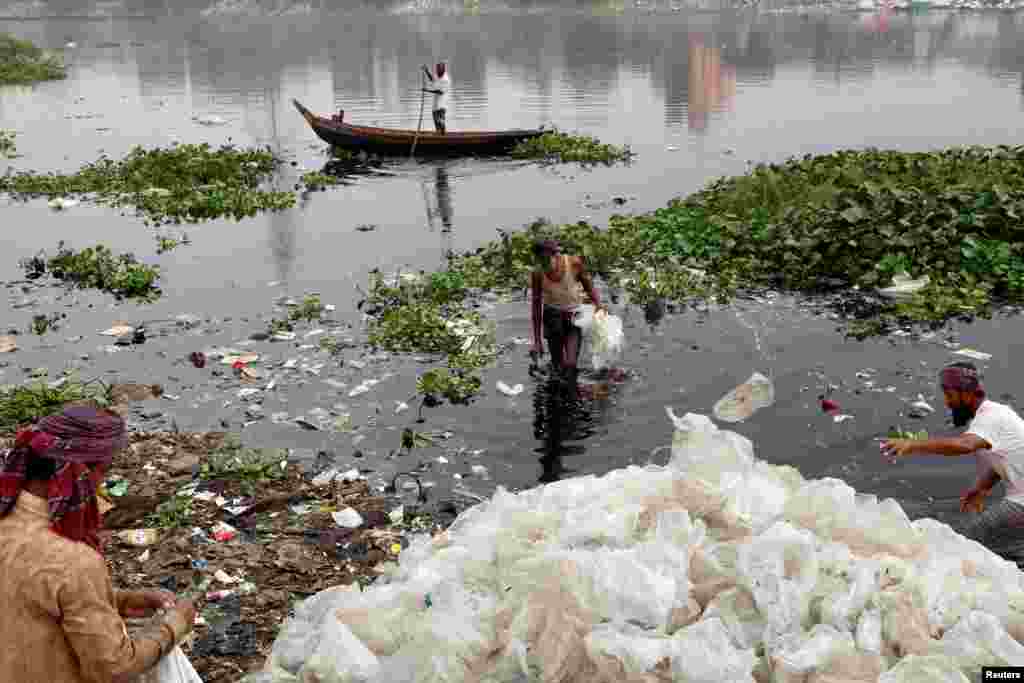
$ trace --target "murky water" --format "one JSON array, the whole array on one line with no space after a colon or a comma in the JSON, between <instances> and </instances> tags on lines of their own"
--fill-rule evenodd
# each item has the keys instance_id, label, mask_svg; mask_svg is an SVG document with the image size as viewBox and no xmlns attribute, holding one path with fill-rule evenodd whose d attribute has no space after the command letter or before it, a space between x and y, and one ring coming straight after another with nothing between
<instances>
[{"instance_id":1,"label":"murky water","mask_svg":"<svg viewBox=\"0 0 1024 683\"><path fill-rule=\"evenodd\" d=\"M450 128L495 129L553 124L631 146L640 156L630 167L582 171L502 161L395 162L382 174L305 198L295 210L239 222L221 221L185 228L193 244L158 256L153 232L133 217L85 205L57 215L40 202L2 204L0 279L16 280L18 260L66 239L73 247L101 242L152 260L163 266L165 297L153 306L115 305L103 296L42 297L34 308L14 308L23 295L13 286L2 323L24 329L33 313L67 312L65 328L40 340L23 337L23 352L5 358L0 381L20 381L23 367L80 365L88 373L162 382L179 399L152 407L184 430L242 423L237 381L199 372L181 360L191 350L246 339L280 295L317 291L338 307L338 320L353 320L357 285L371 268L435 267L449 249L468 249L535 218L604 220L614 211L647 211L720 175L744 172L747 162L863 146L927 149L952 144L1016 143L1021 123L1024 13L745 11L579 4L569 10L550 4L379 3L349 10L313 3L222 3L17 3L0 10L0 28L65 51L71 77L62 82L0 89L0 127L17 129L21 168L64 169L139 145L165 145L174 140L269 145L294 163L279 183L325 164L323 147L291 106L292 97L321 113L344 108L348 121L416 128L420 106L418 65L448 59L454 83ZM947 516L973 465L923 458L892 468L882 465L873 439L893 424L911 424L900 413L921 391L939 410L919 426L940 432L944 421L932 378L950 351L935 340L843 341L831 320L792 300L778 298L698 315L687 312L649 326L640 310L626 310L630 380L594 391L571 411L557 408L527 371L525 347L507 356L487 378L488 393L471 408L428 410L426 428L451 429L447 465L435 462L443 447L424 451L440 490L456 481L478 493L643 462L672 436L662 406L706 412L717 398L756 369L774 376L778 402L739 427L769 461L794 463L808 476L840 476L864 491L900 497L914 514ZM334 451L339 463L386 471L415 467L419 455L386 460L410 414L393 415L394 401L409 397L418 363L408 360L334 372L353 386L372 373L396 372L369 395L353 398L321 381L332 369L283 381L264 408L294 415L343 402L357 425L376 415L356 461L349 438L265 421L244 428L247 440ZM1015 393L1014 351L1021 323L1012 317L959 329L963 343L992 353L988 389L993 396ZM218 324L190 332L174 329L137 348L109 355L96 349L110 341L95 334L117 320L156 321L183 313L214 317ZM500 304L493 309L503 338L529 335L523 304ZM850 420L837 424L817 410L817 397L831 383ZM260 349L276 362L312 353L266 343ZM496 379L527 384L525 393L511 399L493 390ZM476 463L487 466L489 480L470 473ZM206 127L195 120L214 116L226 124Z\"/></svg>"}]
</instances>

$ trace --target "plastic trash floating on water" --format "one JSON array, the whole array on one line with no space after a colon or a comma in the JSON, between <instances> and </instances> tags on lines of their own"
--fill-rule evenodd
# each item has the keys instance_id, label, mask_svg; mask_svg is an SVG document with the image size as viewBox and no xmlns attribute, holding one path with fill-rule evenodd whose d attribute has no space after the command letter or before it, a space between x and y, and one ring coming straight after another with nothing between
<instances>
[{"instance_id":1,"label":"plastic trash floating on water","mask_svg":"<svg viewBox=\"0 0 1024 683\"><path fill-rule=\"evenodd\" d=\"M514 397L519 395L525 389L522 383L512 386L510 386L503 381L499 380L496 384L497 389L506 395Z\"/></svg>"},{"instance_id":2,"label":"plastic trash floating on water","mask_svg":"<svg viewBox=\"0 0 1024 683\"><path fill-rule=\"evenodd\" d=\"M918 279L911 278L909 274L905 272L893 276L891 286L884 288L878 290L879 294L887 298L900 300L910 298L916 293L920 291L930 283L930 279L928 275Z\"/></svg>"},{"instance_id":3,"label":"plastic trash floating on water","mask_svg":"<svg viewBox=\"0 0 1024 683\"><path fill-rule=\"evenodd\" d=\"M770 680L776 683L906 683L979 680L981 665L1024 665L1024 647L1009 634L1024 638L1024 575L1013 565L933 519L910 520L897 502L860 494L839 479L806 480L792 467L771 465L756 458L751 440L717 426L706 416L689 413L681 417L666 409L675 426L668 466L625 467L601 476L578 476L514 494L500 487L494 495L462 513L445 533L414 536L373 585L331 587L301 603L279 631L260 682L302 680L431 683L458 681L600 683L681 681L691 683Z\"/></svg>"},{"instance_id":4,"label":"plastic trash floating on water","mask_svg":"<svg viewBox=\"0 0 1024 683\"><path fill-rule=\"evenodd\" d=\"M774 403L774 387L770 379L758 372L754 372L747 381L732 390L718 401L713 408L713 413L716 418L722 421L731 423L740 422L747 419L757 411Z\"/></svg>"},{"instance_id":5,"label":"plastic trash floating on water","mask_svg":"<svg viewBox=\"0 0 1024 683\"><path fill-rule=\"evenodd\" d=\"M954 352L954 355L960 355L978 361L987 361L993 358L991 354L968 348L964 348Z\"/></svg>"},{"instance_id":6,"label":"plastic trash floating on water","mask_svg":"<svg viewBox=\"0 0 1024 683\"><path fill-rule=\"evenodd\" d=\"M79 200L63 197L57 197L48 202L49 207L59 211L72 208L80 203Z\"/></svg>"}]
</instances>

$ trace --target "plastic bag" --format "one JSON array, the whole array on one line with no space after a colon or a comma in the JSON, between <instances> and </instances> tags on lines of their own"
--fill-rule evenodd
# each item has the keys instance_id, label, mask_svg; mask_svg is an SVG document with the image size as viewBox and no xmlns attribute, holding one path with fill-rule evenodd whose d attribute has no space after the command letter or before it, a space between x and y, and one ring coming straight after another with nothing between
<instances>
[{"instance_id":1,"label":"plastic bag","mask_svg":"<svg viewBox=\"0 0 1024 683\"><path fill-rule=\"evenodd\" d=\"M842 652L829 658L827 662L810 673L807 679L807 683L876 683L885 666L884 659L876 654L862 652Z\"/></svg>"},{"instance_id":2,"label":"plastic bag","mask_svg":"<svg viewBox=\"0 0 1024 683\"><path fill-rule=\"evenodd\" d=\"M855 638L858 649L875 654L882 654L882 615L880 610L873 608L864 610L861 614L857 623Z\"/></svg>"},{"instance_id":3,"label":"plastic bag","mask_svg":"<svg viewBox=\"0 0 1024 683\"><path fill-rule=\"evenodd\" d=\"M981 680L981 667L986 666L1024 666L1024 646L1014 640L994 616L977 611L972 611L962 619L951 629L945 633L940 641L933 646L934 653L945 655L954 659L964 674L971 680Z\"/></svg>"},{"instance_id":4,"label":"plastic bag","mask_svg":"<svg viewBox=\"0 0 1024 683\"><path fill-rule=\"evenodd\" d=\"M314 653L299 672L300 679L311 679L323 683L371 683L380 672L380 664L377 658L359 639L355 637L347 626L334 618L327 618L320 626L320 640Z\"/></svg>"},{"instance_id":5,"label":"plastic bag","mask_svg":"<svg viewBox=\"0 0 1024 683\"><path fill-rule=\"evenodd\" d=\"M179 646L175 646L166 656L160 659L156 667L138 677L137 683L203 683L202 679L196 671L187 657Z\"/></svg>"},{"instance_id":6,"label":"plastic bag","mask_svg":"<svg viewBox=\"0 0 1024 683\"><path fill-rule=\"evenodd\" d=\"M592 660L603 656L614 658L622 662L626 673L641 674L654 669L664 657L671 657L675 649L673 640L653 635L648 631L627 623L623 625L600 625L595 627L586 638L585 645Z\"/></svg>"},{"instance_id":7,"label":"plastic bag","mask_svg":"<svg viewBox=\"0 0 1024 683\"><path fill-rule=\"evenodd\" d=\"M808 634L798 631L790 633L781 638L772 649L768 657L773 680L777 683L794 683L802 680L812 671L825 665L830 659L843 652L852 652L855 648L854 641L850 634L841 632L829 625L818 624Z\"/></svg>"},{"instance_id":8,"label":"plastic bag","mask_svg":"<svg viewBox=\"0 0 1024 683\"><path fill-rule=\"evenodd\" d=\"M593 368L602 369L610 366L621 356L625 343L622 321L618 316L611 315L604 311L598 311L594 316L593 324L590 331L590 337Z\"/></svg>"},{"instance_id":9,"label":"plastic bag","mask_svg":"<svg viewBox=\"0 0 1024 683\"><path fill-rule=\"evenodd\" d=\"M717 683L739 681L752 681L752 672L757 660L753 649L737 648L731 639L729 630L719 618L706 618L679 631L672 639L676 641L672 664L675 679L693 683Z\"/></svg>"},{"instance_id":10,"label":"plastic bag","mask_svg":"<svg viewBox=\"0 0 1024 683\"><path fill-rule=\"evenodd\" d=\"M879 294L890 299L903 300L911 298L914 294L920 291L930 283L930 277L926 275L916 280L911 278L908 273L902 272L893 276L891 286L879 289Z\"/></svg>"},{"instance_id":11,"label":"plastic bag","mask_svg":"<svg viewBox=\"0 0 1024 683\"><path fill-rule=\"evenodd\" d=\"M892 668L882 674L878 679L878 683L970 683L951 657L932 655L925 656L909 656L900 661Z\"/></svg>"},{"instance_id":12,"label":"plastic bag","mask_svg":"<svg viewBox=\"0 0 1024 683\"><path fill-rule=\"evenodd\" d=\"M813 535L806 531L799 530L785 523L778 523L740 547L738 561L739 578L752 594L759 612L764 616L767 623L764 638L769 644L785 634L799 632L802 624L809 615L810 597L817 580L818 568Z\"/></svg>"},{"instance_id":13,"label":"plastic bag","mask_svg":"<svg viewBox=\"0 0 1024 683\"><path fill-rule=\"evenodd\" d=\"M719 489L723 473L743 473L754 466L754 451L752 442L744 436L725 430L721 430L706 416L688 412L682 418L676 416L671 407L667 405L666 410L675 427L672 444L672 456L668 466L689 476L706 482Z\"/></svg>"},{"instance_id":14,"label":"plastic bag","mask_svg":"<svg viewBox=\"0 0 1024 683\"><path fill-rule=\"evenodd\" d=\"M747 381L736 387L716 402L713 408L713 413L716 418L722 421L731 423L740 422L747 419L760 409L770 406L774 403L774 386L770 379L758 372L754 372Z\"/></svg>"},{"instance_id":15,"label":"plastic bag","mask_svg":"<svg viewBox=\"0 0 1024 683\"><path fill-rule=\"evenodd\" d=\"M736 587L718 593L707 606L699 623L711 619L718 619L727 631L732 641L741 648L748 649L756 647L762 643L766 625L765 619L759 611L753 598L749 591L741 587Z\"/></svg>"},{"instance_id":16,"label":"plastic bag","mask_svg":"<svg viewBox=\"0 0 1024 683\"><path fill-rule=\"evenodd\" d=\"M591 332L595 319L595 306L588 304L581 304L576 309L573 318L573 324L580 328L582 334L587 335Z\"/></svg>"}]
</instances>

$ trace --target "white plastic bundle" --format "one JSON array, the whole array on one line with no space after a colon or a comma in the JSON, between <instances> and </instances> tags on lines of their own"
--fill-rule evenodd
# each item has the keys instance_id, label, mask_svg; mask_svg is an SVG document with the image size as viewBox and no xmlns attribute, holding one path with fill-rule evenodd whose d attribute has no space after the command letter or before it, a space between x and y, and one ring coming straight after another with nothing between
<instances>
[{"instance_id":1,"label":"white plastic bundle","mask_svg":"<svg viewBox=\"0 0 1024 683\"><path fill-rule=\"evenodd\" d=\"M364 592L350 588L331 589L306 600L280 632L268 663L272 681L453 683L457 681L575 683L752 681L755 671L777 683L916 683L934 679L956 683L975 679L981 664L1024 665L1024 648L1010 635L1024 633L1024 590L1019 569L932 519L910 522L898 503L860 494L838 479L806 481L792 468L772 466L756 459L750 440L717 427L705 416L688 414L680 418L668 411L676 427L668 466L629 467L606 474L569 479L515 494L500 488L491 499L463 513L444 535L414 538L395 567Z\"/></svg>"},{"instance_id":2,"label":"white plastic bundle","mask_svg":"<svg viewBox=\"0 0 1024 683\"><path fill-rule=\"evenodd\" d=\"M578 307L573 322L590 341L593 367L599 370L610 366L619 359L624 349L625 343L622 321L618 316L612 315L603 310L595 312L593 305L582 305Z\"/></svg>"}]
</instances>

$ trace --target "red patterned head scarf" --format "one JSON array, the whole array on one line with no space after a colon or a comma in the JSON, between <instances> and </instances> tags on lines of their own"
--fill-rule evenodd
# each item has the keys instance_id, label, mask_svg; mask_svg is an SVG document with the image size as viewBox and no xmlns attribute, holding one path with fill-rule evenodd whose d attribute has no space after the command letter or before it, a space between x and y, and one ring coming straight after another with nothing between
<instances>
[{"instance_id":1,"label":"red patterned head scarf","mask_svg":"<svg viewBox=\"0 0 1024 683\"><path fill-rule=\"evenodd\" d=\"M940 376L940 383L943 390L971 393L983 396L984 392L977 369L972 365L964 363L955 363L943 369Z\"/></svg>"},{"instance_id":2,"label":"red patterned head scarf","mask_svg":"<svg viewBox=\"0 0 1024 683\"><path fill-rule=\"evenodd\" d=\"M57 463L57 472L49 479L48 506L51 529L69 539L87 544L100 552L98 533L100 521L96 492L115 453L126 445L126 432L123 418L113 413L86 406L67 408L63 413L44 418L34 427L19 432L14 447L5 454L0 465L0 517L6 516L12 509L24 485L29 461L34 458L50 459Z\"/></svg>"}]
</instances>

